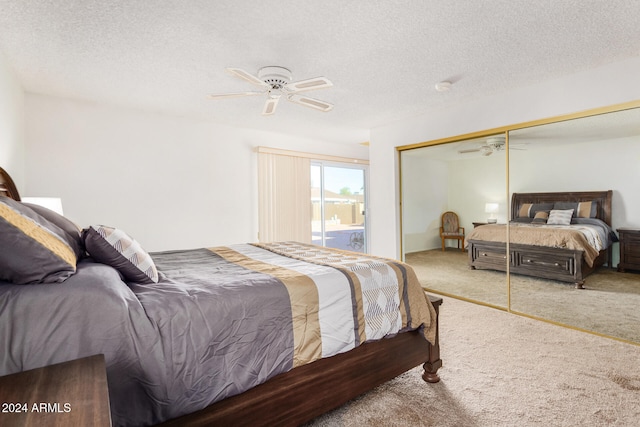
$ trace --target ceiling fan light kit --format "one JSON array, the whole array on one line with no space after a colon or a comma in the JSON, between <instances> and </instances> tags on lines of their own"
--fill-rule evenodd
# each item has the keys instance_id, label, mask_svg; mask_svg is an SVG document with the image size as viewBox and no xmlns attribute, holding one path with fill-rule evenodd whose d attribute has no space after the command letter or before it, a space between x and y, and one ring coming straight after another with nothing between
<instances>
[{"instance_id":1,"label":"ceiling fan light kit","mask_svg":"<svg viewBox=\"0 0 640 427\"><path fill-rule=\"evenodd\" d=\"M268 67L263 67L258 70L258 77L262 82L266 83L275 89L280 89L292 81L292 75L290 70L284 67L272 66L266 66Z\"/></svg>"},{"instance_id":2,"label":"ceiling fan light kit","mask_svg":"<svg viewBox=\"0 0 640 427\"><path fill-rule=\"evenodd\" d=\"M253 91L210 95L210 99L221 99L235 97L239 97L261 95L266 95L267 99L263 108L262 115L270 115L275 113L276 107L281 96L284 95L287 100L301 105L325 112L332 110L333 104L320 100L301 95L298 93L331 87L332 83L325 77L319 77L293 82L291 71L285 67L275 66L266 66L258 70L257 76L238 68L227 68L226 71L231 74L263 89L259 91Z\"/></svg>"},{"instance_id":3,"label":"ceiling fan light kit","mask_svg":"<svg viewBox=\"0 0 640 427\"><path fill-rule=\"evenodd\" d=\"M271 98L266 101L263 110L262 114L265 115L269 115L274 113L277 105L279 101L279 96L277 97Z\"/></svg>"}]
</instances>

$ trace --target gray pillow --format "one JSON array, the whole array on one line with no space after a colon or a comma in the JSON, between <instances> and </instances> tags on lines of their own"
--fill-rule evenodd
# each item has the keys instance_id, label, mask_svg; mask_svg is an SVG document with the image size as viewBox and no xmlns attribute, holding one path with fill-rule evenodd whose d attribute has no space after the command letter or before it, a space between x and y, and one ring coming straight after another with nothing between
<instances>
[{"instance_id":1,"label":"gray pillow","mask_svg":"<svg viewBox=\"0 0 640 427\"><path fill-rule=\"evenodd\" d=\"M28 207L10 198L0 196L0 279L17 284L49 283L62 282L76 272L77 257L70 239L62 229Z\"/></svg>"},{"instance_id":2,"label":"gray pillow","mask_svg":"<svg viewBox=\"0 0 640 427\"><path fill-rule=\"evenodd\" d=\"M519 223L530 223L532 222L532 218L528 217L519 217L514 219L510 222Z\"/></svg>"}]
</instances>

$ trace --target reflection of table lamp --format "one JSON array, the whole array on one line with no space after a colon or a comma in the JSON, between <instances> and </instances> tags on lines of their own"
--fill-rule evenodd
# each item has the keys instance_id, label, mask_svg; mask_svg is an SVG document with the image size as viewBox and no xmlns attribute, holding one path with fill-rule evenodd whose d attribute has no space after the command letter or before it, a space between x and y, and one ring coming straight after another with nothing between
<instances>
[{"instance_id":1,"label":"reflection of table lamp","mask_svg":"<svg viewBox=\"0 0 640 427\"><path fill-rule=\"evenodd\" d=\"M498 203L486 203L485 206L485 213L489 213L489 217L486 222L493 224L497 222L497 220L494 216L493 214L497 213L499 207Z\"/></svg>"},{"instance_id":2,"label":"reflection of table lamp","mask_svg":"<svg viewBox=\"0 0 640 427\"><path fill-rule=\"evenodd\" d=\"M62 203L60 198L50 197L24 197L21 199L23 203L24 202L42 206L51 210L63 216Z\"/></svg>"}]
</instances>

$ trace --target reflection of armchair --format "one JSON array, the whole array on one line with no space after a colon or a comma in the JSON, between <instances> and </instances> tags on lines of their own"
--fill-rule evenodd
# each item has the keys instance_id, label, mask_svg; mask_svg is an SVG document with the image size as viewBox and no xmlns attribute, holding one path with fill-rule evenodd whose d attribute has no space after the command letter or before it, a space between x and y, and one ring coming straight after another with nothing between
<instances>
[{"instance_id":1,"label":"reflection of armchair","mask_svg":"<svg viewBox=\"0 0 640 427\"><path fill-rule=\"evenodd\" d=\"M454 212L448 211L443 213L441 219L440 235L442 243L442 251L446 250L445 249L445 239L454 239L458 241L458 247L464 252L464 244L465 232L464 227L459 227L459 222L458 215ZM462 242L462 245L459 243Z\"/></svg>"},{"instance_id":2,"label":"reflection of armchair","mask_svg":"<svg viewBox=\"0 0 640 427\"><path fill-rule=\"evenodd\" d=\"M357 232L352 232L350 235L350 241L348 245L348 246L357 251L358 251L363 248L364 242L364 232L360 231L355 231Z\"/></svg>"}]
</instances>

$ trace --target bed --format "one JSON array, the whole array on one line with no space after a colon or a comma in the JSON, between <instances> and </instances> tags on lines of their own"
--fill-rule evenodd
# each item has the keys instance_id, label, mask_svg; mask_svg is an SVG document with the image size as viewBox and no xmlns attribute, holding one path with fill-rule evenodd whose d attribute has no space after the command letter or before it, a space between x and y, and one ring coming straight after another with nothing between
<instances>
[{"instance_id":1,"label":"bed","mask_svg":"<svg viewBox=\"0 0 640 427\"><path fill-rule=\"evenodd\" d=\"M527 193L513 193L511 203L511 220L509 226L509 247L507 251L507 228L505 224L483 225L475 228L468 237L468 254L469 264L472 269L488 269L518 274L573 283L576 288L584 288L585 278L606 263L611 266L611 246L617 239L611 228L611 213L612 191Z\"/></svg>"},{"instance_id":2,"label":"bed","mask_svg":"<svg viewBox=\"0 0 640 427\"><path fill-rule=\"evenodd\" d=\"M426 297L411 267L398 261L298 243L240 244L213 248L145 253L140 244L121 230L93 224L81 232L69 220L43 208L22 203L12 180L0 167L0 226L2 230L0 269L0 376L96 354L105 354L113 425L299 425L420 364L424 367L423 379L428 382L440 381L436 371L441 367L437 316L441 299ZM25 247L15 236L22 233L30 235ZM24 257L24 251L38 251L37 255Z\"/></svg>"}]
</instances>

